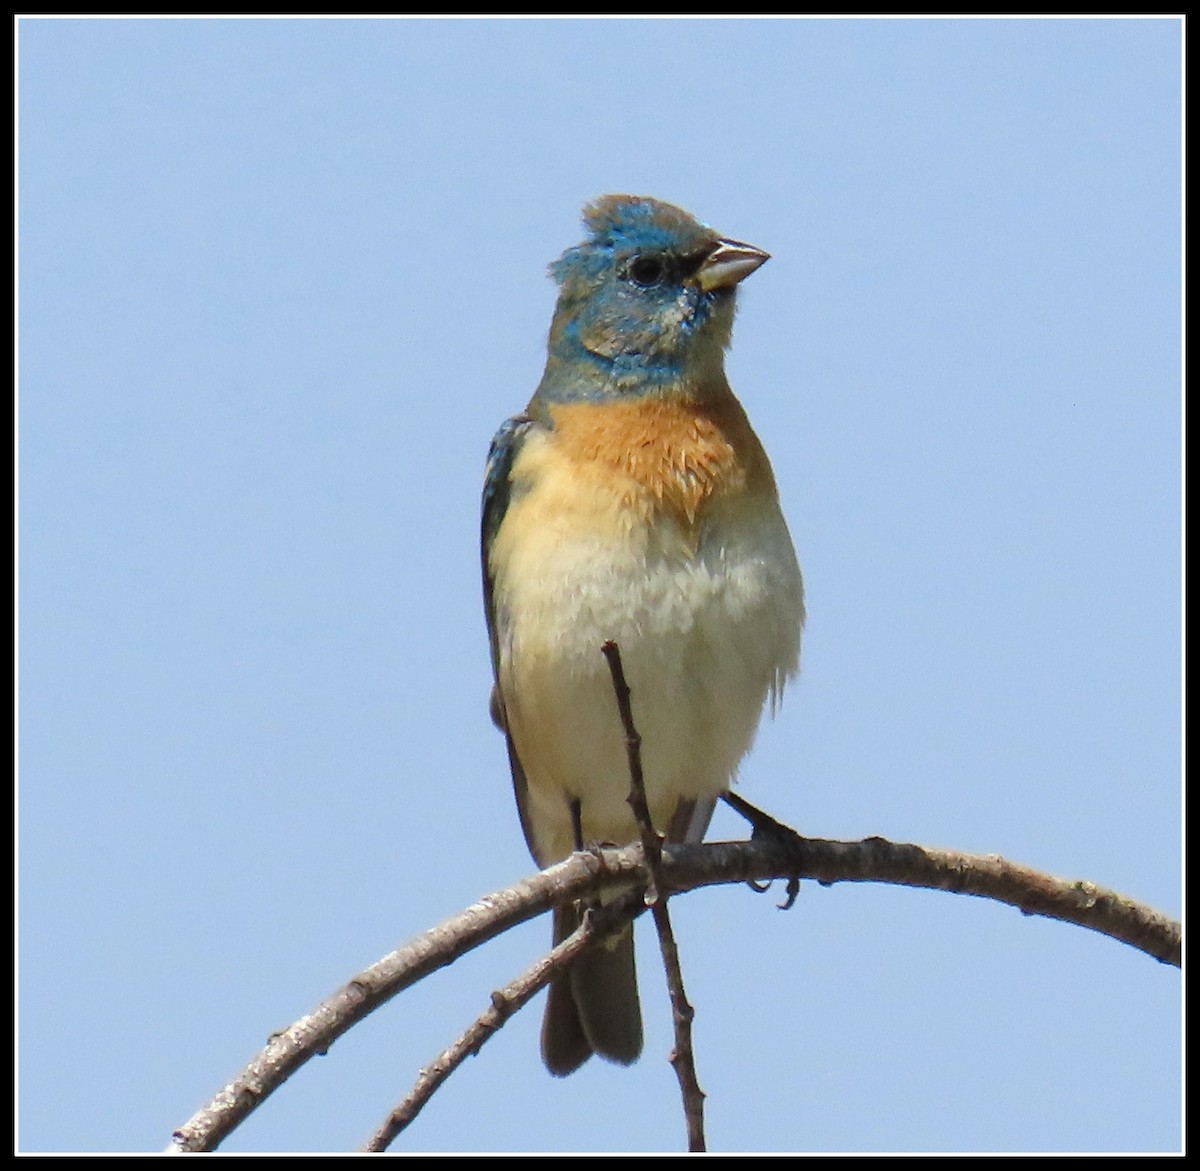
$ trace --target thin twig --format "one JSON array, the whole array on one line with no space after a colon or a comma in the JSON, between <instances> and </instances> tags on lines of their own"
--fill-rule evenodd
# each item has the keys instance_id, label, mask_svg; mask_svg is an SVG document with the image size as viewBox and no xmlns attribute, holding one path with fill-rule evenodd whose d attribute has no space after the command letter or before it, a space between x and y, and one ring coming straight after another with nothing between
<instances>
[{"instance_id":1,"label":"thin twig","mask_svg":"<svg viewBox=\"0 0 1200 1171\"><path fill-rule=\"evenodd\" d=\"M631 694L624 674L619 646L611 640L602 645L601 650L608 662L619 713L624 733L631 786L627 800L632 809L641 838L653 884L661 857L661 838L653 826L645 791L641 752L641 739L632 717ZM653 885L647 891L647 905L654 905L656 896Z\"/></svg>"},{"instance_id":2,"label":"thin twig","mask_svg":"<svg viewBox=\"0 0 1200 1171\"><path fill-rule=\"evenodd\" d=\"M704 1126L704 1105L705 1093L699 1084L696 1072L692 1033L694 1010L686 998L678 949L668 915L667 898L663 898L651 907L658 933L672 1007L675 1041L669 1060L675 1070L683 1101L689 1153L706 1152Z\"/></svg>"},{"instance_id":3,"label":"thin twig","mask_svg":"<svg viewBox=\"0 0 1200 1171\"><path fill-rule=\"evenodd\" d=\"M475 1056L487 1041L518 1011L557 975L568 969L582 951L589 950L605 938L619 930L641 909L641 890L634 890L584 916L576 930L508 985L492 993L490 1005L460 1037L420 1072L414 1086L360 1150L367 1152L383 1152L416 1117L435 1092L468 1056Z\"/></svg>"},{"instance_id":4,"label":"thin twig","mask_svg":"<svg viewBox=\"0 0 1200 1171\"><path fill-rule=\"evenodd\" d=\"M646 895L656 926L672 1009L675 1043L670 1059L678 1080L683 1101L689 1153L706 1151L704 1131L704 1095L697 1078L692 1040L693 1008L686 998L678 949L668 913L669 888L663 881L661 840L652 823L645 792L641 758L641 740L633 719L630 691L625 678L618 644L608 640L601 648L608 662L625 735L631 782L629 801L638 824L651 880Z\"/></svg>"}]
</instances>

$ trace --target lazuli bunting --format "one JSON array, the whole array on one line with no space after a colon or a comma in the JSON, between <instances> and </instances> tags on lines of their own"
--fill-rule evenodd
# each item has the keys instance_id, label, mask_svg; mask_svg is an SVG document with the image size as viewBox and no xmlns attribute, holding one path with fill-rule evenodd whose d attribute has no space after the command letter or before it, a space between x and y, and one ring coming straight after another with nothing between
<instances>
[{"instance_id":1,"label":"lazuli bunting","mask_svg":"<svg viewBox=\"0 0 1200 1171\"><path fill-rule=\"evenodd\" d=\"M534 860L543 868L587 844L637 841L624 736L602 644L617 642L631 694L652 821L668 840L697 842L753 739L764 706L797 670L804 612L802 580L767 456L726 379L723 354L730 342L737 285L769 258L761 249L722 237L677 207L646 197L609 195L583 209L588 238L550 266L560 291L549 336L545 373L525 412L502 425L490 448L483 495L482 542L485 599L494 673L492 716L504 731L521 825ZM642 1051L642 1033L631 928L551 985L542 1030L542 1056L552 1074L567 1075L594 1053L627 1065ZM554 915L555 943L576 929L579 910L561 907Z\"/></svg>"}]
</instances>

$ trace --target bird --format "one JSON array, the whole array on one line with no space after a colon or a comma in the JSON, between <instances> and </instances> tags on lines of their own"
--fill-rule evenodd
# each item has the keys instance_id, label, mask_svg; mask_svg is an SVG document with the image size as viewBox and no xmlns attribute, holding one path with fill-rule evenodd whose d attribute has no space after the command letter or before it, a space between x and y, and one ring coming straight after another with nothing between
<instances>
[{"instance_id":1,"label":"bird","mask_svg":"<svg viewBox=\"0 0 1200 1171\"><path fill-rule=\"evenodd\" d=\"M481 534L484 599L493 671L491 717L504 734L520 823L532 857L542 869L582 848L639 840L631 806L627 748L603 644L618 644L638 733L648 808L655 829L669 841L698 842L754 739L763 712L797 672L805 613L803 581L769 459L724 373L739 284L770 258L764 250L723 236L673 204L647 196L610 194L583 208L586 237L549 266L558 290L541 381L524 411L503 423L491 443L484 473ZM541 1056L551 1075L566 1077L594 1054L625 1066L637 1060L644 1044L631 926L585 955L550 985L541 1032ZM554 910L553 942L567 938L580 923L581 909L572 904Z\"/></svg>"}]
</instances>

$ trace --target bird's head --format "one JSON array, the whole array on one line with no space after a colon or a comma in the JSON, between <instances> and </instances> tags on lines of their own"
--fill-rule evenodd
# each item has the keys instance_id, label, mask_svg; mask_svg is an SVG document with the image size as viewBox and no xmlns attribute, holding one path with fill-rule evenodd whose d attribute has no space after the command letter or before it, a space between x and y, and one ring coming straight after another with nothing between
<instances>
[{"instance_id":1,"label":"bird's head","mask_svg":"<svg viewBox=\"0 0 1200 1171\"><path fill-rule=\"evenodd\" d=\"M565 252L549 269L561 288L549 339L547 368L538 394L553 400L647 393L702 392L715 381L723 384L723 352L730 342L736 285L768 259L766 251L723 237L676 206L648 197L609 194L584 207L584 221L590 237Z\"/></svg>"}]
</instances>

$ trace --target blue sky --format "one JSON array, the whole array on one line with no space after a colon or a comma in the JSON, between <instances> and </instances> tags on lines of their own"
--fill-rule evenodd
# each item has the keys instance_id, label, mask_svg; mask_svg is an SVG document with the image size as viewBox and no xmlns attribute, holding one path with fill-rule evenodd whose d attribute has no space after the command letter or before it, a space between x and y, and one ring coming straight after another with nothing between
<instances>
[{"instance_id":1,"label":"blue sky","mask_svg":"<svg viewBox=\"0 0 1200 1171\"><path fill-rule=\"evenodd\" d=\"M742 793L812 836L892 838L992 854L1110 887L1181 914L1181 28L1178 20L20 20L19 25L19 1142L23 1151L156 1151L265 1041L383 953L531 869L512 804L504 750L485 712L489 675L476 549L481 468L491 434L537 385L554 294L544 266L580 237L579 206L604 191L657 195L774 256L743 288L728 372L772 458L810 596L802 676L740 772ZM1182 1146L1180 973L1104 937L977 900L877 886L808 887L788 915L742 887L705 891L674 902L713 1151L1174 1151ZM684 1140L660 970L646 933L640 947L648 1047L632 1070L599 1064L556 1082L539 1065L537 1003L459 1071L394 1149L440 1151L681 1150ZM377 1013L287 1085L222 1147L231 1152L352 1150L372 1132L426 1063L544 948L549 927L537 922L465 960ZM743 836L741 823L722 811L712 835Z\"/></svg>"}]
</instances>

